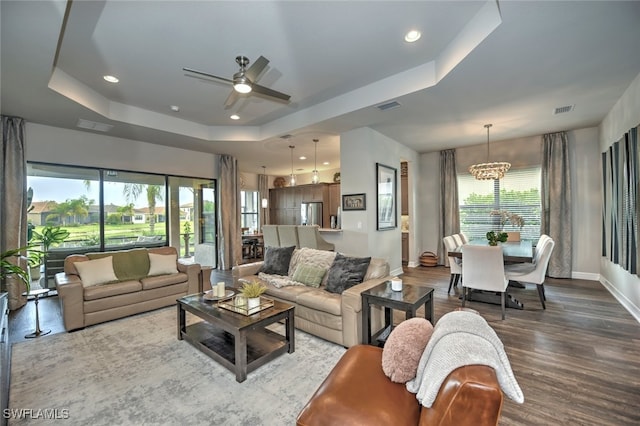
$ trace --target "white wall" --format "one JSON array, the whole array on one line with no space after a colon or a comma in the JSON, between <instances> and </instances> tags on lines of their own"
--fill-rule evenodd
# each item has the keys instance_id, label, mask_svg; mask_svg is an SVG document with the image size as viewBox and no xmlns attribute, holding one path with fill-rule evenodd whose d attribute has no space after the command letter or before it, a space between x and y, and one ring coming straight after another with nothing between
<instances>
[{"instance_id":1,"label":"white wall","mask_svg":"<svg viewBox=\"0 0 640 426\"><path fill-rule=\"evenodd\" d=\"M369 128L360 128L341 134L341 194L366 193L366 211L342 211L342 240L337 250L359 256L369 256L388 259L392 274L402 274L400 211L400 161L407 161L413 177L409 188L416 188L420 172L417 153L403 145ZM397 206L397 227L391 230L377 231L376 226L376 163L380 163L397 169L398 187ZM419 248L414 244L412 255L416 259ZM415 194L410 194L411 200L416 200ZM415 216L420 216L419 211L415 209ZM419 227L414 224L414 229Z\"/></svg>"},{"instance_id":2,"label":"white wall","mask_svg":"<svg viewBox=\"0 0 640 426\"><path fill-rule=\"evenodd\" d=\"M630 129L640 124L640 73L632 83L601 123L599 129L599 144L600 152L605 152L613 143L617 141ZM609 261L604 257L600 257L600 265L601 281L624 306L640 321L640 280L638 276L629 273L619 266Z\"/></svg>"},{"instance_id":3,"label":"white wall","mask_svg":"<svg viewBox=\"0 0 640 426\"><path fill-rule=\"evenodd\" d=\"M31 123L27 123L25 131L27 161L117 169L191 177L218 178L218 155L209 154L114 137L108 135L58 128Z\"/></svg>"}]
</instances>

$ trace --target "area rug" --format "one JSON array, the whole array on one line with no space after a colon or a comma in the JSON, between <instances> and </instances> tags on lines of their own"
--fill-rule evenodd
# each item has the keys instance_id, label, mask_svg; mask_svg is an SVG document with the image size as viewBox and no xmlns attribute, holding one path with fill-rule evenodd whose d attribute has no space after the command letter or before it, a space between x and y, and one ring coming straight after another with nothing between
<instances>
[{"instance_id":1,"label":"area rug","mask_svg":"<svg viewBox=\"0 0 640 426\"><path fill-rule=\"evenodd\" d=\"M293 425L299 412L345 351L343 347L296 330L295 353L286 353L249 374L243 383L236 383L234 374L184 341L177 340L176 309L172 307L94 326L75 332L42 337L34 341L17 343L13 346L9 408L25 415L23 419L15 418L9 420L10 425L52 423L47 417L58 417L63 424L99 425ZM188 322L199 320L187 314Z\"/></svg>"}]
</instances>

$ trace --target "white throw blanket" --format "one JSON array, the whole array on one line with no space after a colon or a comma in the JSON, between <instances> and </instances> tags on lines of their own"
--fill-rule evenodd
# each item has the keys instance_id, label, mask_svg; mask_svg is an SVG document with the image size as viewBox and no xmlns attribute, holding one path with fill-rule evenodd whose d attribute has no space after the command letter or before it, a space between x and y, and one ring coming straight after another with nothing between
<instances>
[{"instance_id":1,"label":"white throw blanket","mask_svg":"<svg viewBox=\"0 0 640 426\"><path fill-rule=\"evenodd\" d=\"M524 396L515 378L502 343L496 333L481 316L475 313L462 311L454 311L443 316L438 322L420 360L415 378L406 384L407 389L416 395L421 404L426 407L431 407L445 378L454 370L464 365L486 365L494 368L500 385L504 393L511 399L518 403L524 403Z\"/></svg>"}]
</instances>

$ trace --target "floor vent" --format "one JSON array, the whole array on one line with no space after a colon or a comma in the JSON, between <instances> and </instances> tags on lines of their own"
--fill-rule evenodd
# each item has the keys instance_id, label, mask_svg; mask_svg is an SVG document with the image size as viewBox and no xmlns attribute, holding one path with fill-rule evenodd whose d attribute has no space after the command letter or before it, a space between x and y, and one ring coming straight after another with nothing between
<instances>
[{"instance_id":1,"label":"floor vent","mask_svg":"<svg viewBox=\"0 0 640 426\"><path fill-rule=\"evenodd\" d=\"M375 106L381 111L383 111L401 106L401 104L394 100L380 105Z\"/></svg>"},{"instance_id":2,"label":"floor vent","mask_svg":"<svg viewBox=\"0 0 640 426\"><path fill-rule=\"evenodd\" d=\"M553 115L555 115L570 112L574 109L574 105L570 105L568 106L564 106L555 108Z\"/></svg>"}]
</instances>

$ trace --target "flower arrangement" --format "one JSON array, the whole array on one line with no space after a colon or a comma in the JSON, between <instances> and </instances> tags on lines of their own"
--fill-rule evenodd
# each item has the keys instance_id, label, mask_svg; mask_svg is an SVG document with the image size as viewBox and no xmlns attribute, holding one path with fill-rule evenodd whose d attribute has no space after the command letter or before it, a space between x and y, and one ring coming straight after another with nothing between
<instances>
[{"instance_id":1,"label":"flower arrangement","mask_svg":"<svg viewBox=\"0 0 640 426\"><path fill-rule=\"evenodd\" d=\"M525 225L525 221L520 215L510 212L506 210L492 210L490 213L491 216L500 216L500 222L503 227L508 221L512 225L521 228Z\"/></svg>"},{"instance_id":2,"label":"flower arrangement","mask_svg":"<svg viewBox=\"0 0 640 426\"><path fill-rule=\"evenodd\" d=\"M487 232L486 237L488 241L490 246L496 246L498 242L506 242L508 237L508 234L504 232L500 232L496 233L495 231L491 231Z\"/></svg>"}]
</instances>

